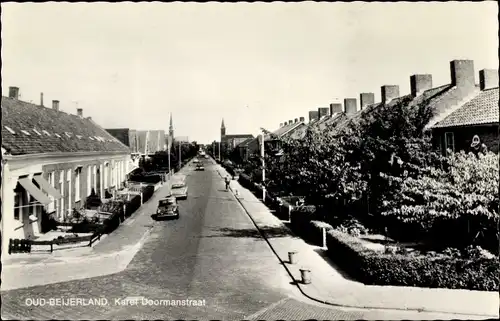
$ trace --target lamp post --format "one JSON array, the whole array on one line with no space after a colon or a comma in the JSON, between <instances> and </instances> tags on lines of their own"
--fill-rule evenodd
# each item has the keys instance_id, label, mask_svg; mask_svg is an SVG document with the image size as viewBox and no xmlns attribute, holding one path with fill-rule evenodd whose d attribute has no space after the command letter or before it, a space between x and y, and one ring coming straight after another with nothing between
<instances>
[{"instance_id":1,"label":"lamp post","mask_svg":"<svg viewBox=\"0 0 500 321\"><path fill-rule=\"evenodd\" d=\"M219 140L218 145L218 156L220 163L221 161L221 143Z\"/></svg>"},{"instance_id":2,"label":"lamp post","mask_svg":"<svg viewBox=\"0 0 500 321\"><path fill-rule=\"evenodd\" d=\"M265 137L265 131L266 130L262 129L261 142L261 151L262 171L262 188L263 194L262 198L264 202L265 200L266 191L265 184L265 152L264 148L265 144L264 145Z\"/></svg>"},{"instance_id":3,"label":"lamp post","mask_svg":"<svg viewBox=\"0 0 500 321\"><path fill-rule=\"evenodd\" d=\"M182 164L181 161L181 147L182 143L183 142L179 141L179 171L182 165L180 164Z\"/></svg>"}]
</instances>

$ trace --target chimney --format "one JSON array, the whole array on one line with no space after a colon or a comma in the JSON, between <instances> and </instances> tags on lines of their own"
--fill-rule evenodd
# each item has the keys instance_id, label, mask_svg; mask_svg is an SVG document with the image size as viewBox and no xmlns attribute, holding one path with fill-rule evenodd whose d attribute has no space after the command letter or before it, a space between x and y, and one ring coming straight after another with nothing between
<instances>
[{"instance_id":1,"label":"chimney","mask_svg":"<svg viewBox=\"0 0 500 321\"><path fill-rule=\"evenodd\" d=\"M18 99L19 97L19 88L17 87L9 87L9 98Z\"/></svg>"},{"instance_id":2,"label":"chimney","mask_svg":"<svg viewBox=\"0 0 500 321\"><path fill-rule=\"evenodd\" d=\"M93 119L89 116L90 117L88 117L85 119L91 120Z\"/></svg>"},{"instance_id":3,"label":"chimney","mask_svg":"<svg viewBox=\"0 0 500 321\"><path fill-rule=\"evenodd\" d=\"M44 107L42 106L44 106L43 99L43 93L41 93L40 96L40 106Z\"/></svg>"},{"instance_id":4,"label":"chimney","mask_svg":"<svg viewBox=\"0 0 500 321\"><path fill-rule=\"evenodd\" d=\"M424 91L432 88L432 75L428 74L417 74L410 76L410 80L411 94L414 98L415 97L419 95L424 92Z\"/></svg>"},{"instance_id":5,"label":"chimney","mask_svg":"<svg viewBox=\"0 0 500 321\"><path fill-rule=\"evenodd\" d=\"M318 119L318 111L309 111L309 122L313 121L314 120Z\"/></svg>"},{"instance_id":6,"label":"chimney","mask_svg":"<svg viewBox=\"0 0 500 321\"><path fill-rule=\"evenodd\" d=\"M354 98L346 98L345 100L344 98L345 113L348 114L354 114L356 111L357 113L357 100Z\"/></svg>"},{"instance_id":7,"label":"chimney","mask_svg":"<svg viewBox=\"0 0 500 321\"><path fill-rule=\"evenodd\" d=\"M294 123L298 123L298 118L295 118L294 121Z\"/></svg>"},{"instance_id":8,"label":"chimney","mask_svg":"<svg viewBox=\"0 0 500 321\"><path fill-rule=\"evenodd\" d=\"M287 122L285 121L283 124L283 126L287 126Z\"/></svg>"},{"instance_id":9,"label":"chimney","mask_svg":"<svg viewBox=\"0 0 500 321\"><path fill-rule=\"evenodd\" d=\"M289 119L288 124L292 124L293 122L294 121L290 120Z\"/></svg>"},{"instance_id":10,"label":"chimney","mask_svg":"<svg viewBox=\"0 0 500 321\"><path fill-rule=\"evenodd\" d=\"M369 105L370 105L375 103L375 100L374 93L361 93L360 96L360 109L362 109Z\"/></svg>"},{"instance_id":11,"label":"chimney","mask_svg":"<svg viewBox=\"0 0 500 321\"><path fill-rule=\"evenodd\" d=\"M305 122L305 118L304 117L300 117L299 120L301 122Z\"/></svg>"},{"instance_id":12,"label":"chimney","mask_svg":"<svg viewBox=\"0 0 500 321\"><path fill-rule=\"evenodd\" d=\"M280 123L279 128L283 127L283 123Z\"/></svg>"},{"instance_id":13,"label":"chimney","mask_svg":"<svg viewBox=\"0 0 500 321\"><path fill-rule=\"evenodd\" d=\"M320 118L324 116L328 116L329 114L329 108L320 107L319 109L318 107L318 118Z\"/></svg>"},{"instance_id":14,"label":"chimney","mask_svg":"<svg viewBox=\"0 0 500 321\"><path fill-rule=\"evenodd\" d=\"M474 64L472 60L454 60L450 62L450 68L452 85L457 87L461 87L463 88L468 87L475 88L475 83Z\"/></svg>"},{"instance_id":15,"label":"chimney","mask_svg":"<svg viewBox=\"0 0 500 321\"><path fill-rule=\"evenodd\" d=\"M341 113L343 111L342 108L342 104L340 103L331 103L330 106L330 115L333 115L337 113Z\"/></svg>"},{"instance_id":16,"label":"chimney","mask_svg":"<svg viewBox=\"0 0 500 321\"><path fill-rule=\"evenodd\" d=\"M499 87L499 79L498 70L492 69L482 69L484 70L480 70L479 74L480 84L480 89L483 90Z\"/></svg>"},{"instance_id":17,"label":"chimney","mask_svg":"<svg viewBox=\"0 0 500 321\"><path fill-rule=\"evenodd\" d=\"M391 101L391 100L399 97L399 86L395 85L385 85L381 87L381 93L382 103L387 103Z\"/></svg>"},{"instance_id":18,"label":"chimney","mask_svg":"<svg viewBox=\"0 0 500 321\"><path fill-rule=\"evenodd\" d=\"M81 108L77 108L77 114L79 117L83 117L83 109Z\"/></svg>"},{"instance_id":19,"label":"chimney","mask_svg":"<svg viewBox=\"0 0 500 321\"><path fill-rule=\"evenodd\" d=\"M52 106L52 108L56 111L59 111L59 100L53 100L52 103L53 108Z\"/></svg>"}]
</instances>

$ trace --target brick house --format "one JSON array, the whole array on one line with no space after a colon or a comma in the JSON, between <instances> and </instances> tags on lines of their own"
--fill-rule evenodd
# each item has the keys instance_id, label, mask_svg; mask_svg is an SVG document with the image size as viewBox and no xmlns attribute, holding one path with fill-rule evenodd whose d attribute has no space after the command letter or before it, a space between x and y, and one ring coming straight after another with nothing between
<instances>
[{"instance_id":1,"label":"brick house","mask_svg":"<svg viewBox=\"0 0 500 321\"><path fill-rule=\"evenodd\" d=\"M304 117L294 119L279 125L281 126L278 129L264 136L265 141L264 142L265 146L264 148L266 152L273 152L277 153L281 148L281 141L284 137L288 137L294 139L299 139L304 137L307 126ZM253 139L246 144L246 149L245 154L247 158L251 155L255 155L260 153L261 145L261 139L262 135L260 135Z\"/></svg>"},{"instance_id":2,"label":"brick house","mask_svg":"<svg viewBox=\"0 0 500 321\"><path fill-rule=\"evenodd\" d=\"M251 134L226 134L226 129L223 118L222 121L220 131L220 148L224 150L225 148L228 152L232 152L235 148L246 140L254 138L255 137Z\"/></svg>"},{"instance_id":3,"label":"brick house","mask_svg":"<svg viewBox=\"0 0 500 321\"><path fill-rule=\"evenodd\" d=\"M87 197L93 191L103 199L106 190L110 192L121 187L130 158L130 149L89 118L84 118L82 109L77 109L78 115L68 114L59 110L59 101L54 101L51 108L18 100L18 88L12 86L9 90L9 97L2 96L2 214L1 222L3 251L7 249L10 238L35 238L44 231L44 220L50 216L59 221L63 221L73 209L83 207Z\"/></svg>"},{"instance_id":4,"label":"brick house","mask_svg":"<svg viewBox=\"0 0 500 321\"><path fill-rule=\"evenodd\" d=\"M444 155L449 148L453 151L471 151L471 144L474 136L477 135L481 143L485 144L488 150L498 153L499 149L499 101L498 70L480 70L479 76L480 80L480 91L470 100L458 106L447 114L442 116L440 120L433 124L431 128L433 137L435 144Z\"/></svg>"},{"instance_id":5,"label":"brick house","mask_svg":"<svg viewBox=\"0 0 500 321\"><path fill-rule=\"evenodd\" d=\"M408 101L406 108L411 108L425 102L433 109L435 114L426 127L426 131L432 135L435 146L444 153L447 147L456 150L469 149L473 136L478 135L483 142L488 146L489 150L498 151L498 72L494 70L483 70L479 71L480 85L476 85L475 78L474 64L472 60L454 60L450 62L450 84L433 87L431 74L417 74L410 76L410 85L411 93L401 97L399 93L399 86L393 85L387 85L381 86L381 102L375 103L373 93L360 93L360 104L359 109L355 98L345 98L344 103L344 111L333 117L327 118L322 122L317 120L310 125L324 129L332 125L337 132L346 129L349 123L359 120L363 117L370 117L377 108L384 105L393 106L404 101Z\"/></svg>"}]
</instances>

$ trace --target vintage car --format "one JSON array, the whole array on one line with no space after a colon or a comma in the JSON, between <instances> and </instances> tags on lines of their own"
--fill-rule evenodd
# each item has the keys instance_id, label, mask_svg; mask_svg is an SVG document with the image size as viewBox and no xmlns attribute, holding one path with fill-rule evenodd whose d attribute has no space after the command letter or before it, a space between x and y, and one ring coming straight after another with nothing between
<instances>
[{"instance_id":1,"label":"vintage car","mask_svg":"<svg viewBox=\"0 0 500 321\"><path fill-rule=\"evenodd\" d=\"M174 196L170 196L159 200L157 211L156 210L155 217L157 219L178 219L179 217L179 208L175 197Z\"/></svg>"},{"instance_id":2,"label":"vintage car","mask_svg":"<svg viewBox=\"0 0 500 321\"><path fill-rule=\"evenodd\" d=\"M186 181L186 176L179 174L177 174L172 177L171 188L171 195L177 198L178 199L187 199L188 195L188 187Z\"/></svg>"},{"instance_id":3,"label":"vintage car","mask_svg":"<svg viewBox=\"0 0 500 321\"><path fill-rule=\"evenodd\" d=\"M198 164L196 167L196 171L204 171L205 169L203 165L202 164Z\"/></svg>"},{"instance_id":4,"label":"vintage car","mask_svg":"<svg viewBox=\"0 0 500 321\"><path fill-rule=\"evenodd\" d=\"M194 165L195 164L201 163L200 162L200 160L196 158L193 160Z\"/></svg>"}]
</instances>

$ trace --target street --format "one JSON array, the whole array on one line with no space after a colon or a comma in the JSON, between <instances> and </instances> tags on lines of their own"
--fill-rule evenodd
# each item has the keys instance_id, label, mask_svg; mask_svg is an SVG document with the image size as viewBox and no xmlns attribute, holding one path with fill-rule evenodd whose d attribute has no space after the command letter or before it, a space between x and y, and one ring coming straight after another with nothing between
<instances>
[{"instance_id":1,"label":"street","mask_svg":"<svg viewBox=\"0 0 500 321\"><path fill-rule=\"evenodd\" d=\"M206 163L206 171L188 171L189 198L180 202L180 220L151 222L154 226L151 235L125 271L113 275L2 292L2 319L250 319L302 319L306 318L339 319L399 319L448 318L442 315L421 314L414 312L387 312L337 308L312 302L300 294L288 275L239 204L230 193L225 191L224 182L215 170L215 165ZM50 306L27 306L27 299L82 298L87 299L106 298L109 303L104 306ZM117 305L115 299L142 297L153 300L205 300L205 306Z\"/></svg>"}]
</instances>

